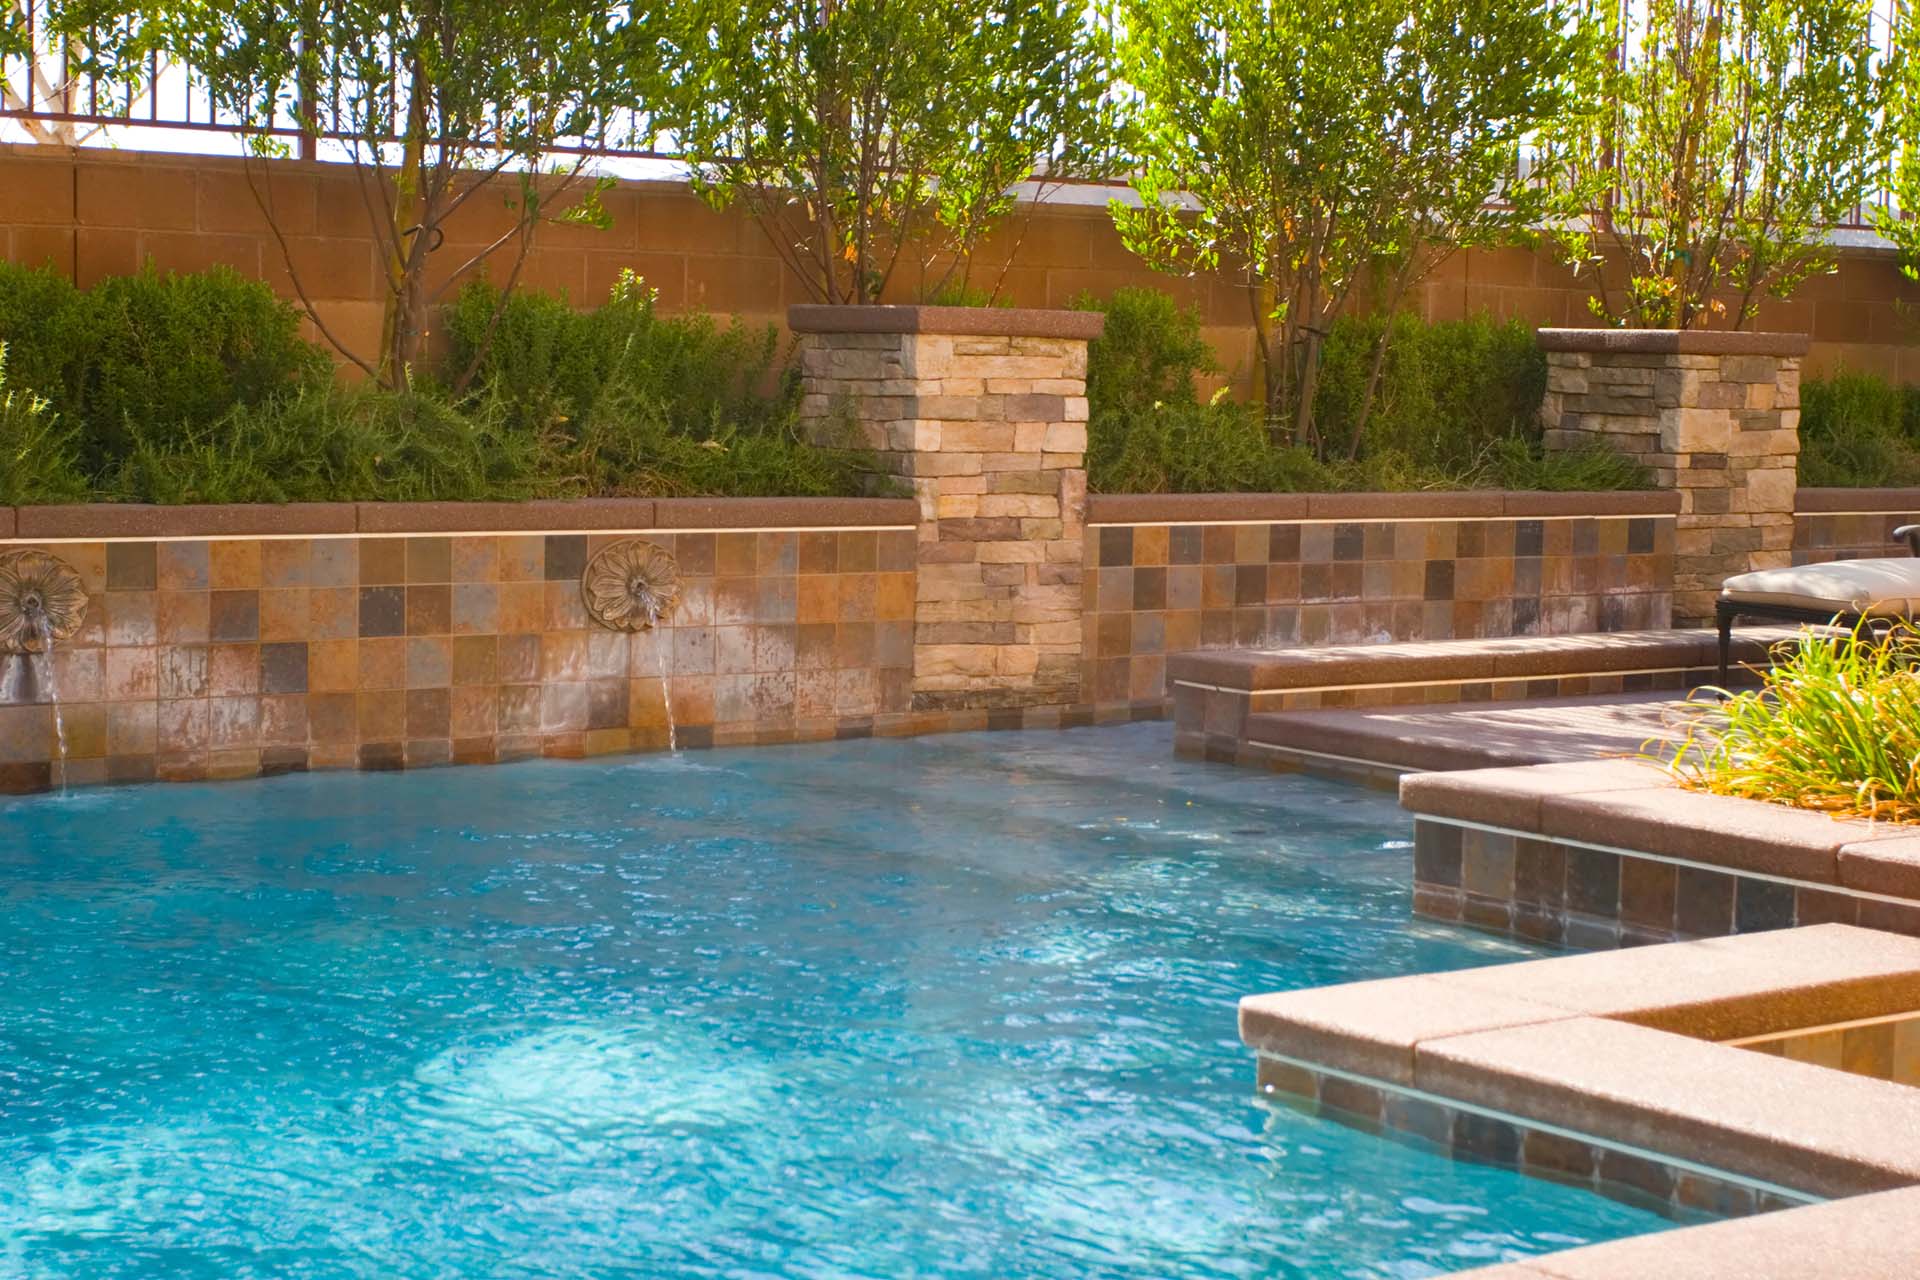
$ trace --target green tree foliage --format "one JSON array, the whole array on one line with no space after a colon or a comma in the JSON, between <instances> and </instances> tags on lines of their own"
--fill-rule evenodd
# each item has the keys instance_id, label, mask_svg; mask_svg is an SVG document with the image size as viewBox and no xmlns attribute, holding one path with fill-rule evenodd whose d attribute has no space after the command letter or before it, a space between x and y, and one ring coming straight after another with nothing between
<instances>
[{"instance_id":1,"label":"green tree foliage","mask_svg":"<svg viewBox=\"0 0 1920 1280\"><path fill-rule=\"evenodd\" d=\"M1834 253L1825 229L1845 218L1879 180L1892 141L1882 113L1900 62L1874 50L1871 0L1650 0L1624 7L1611 0L1595 0L1589 20L1605 37L1588 47L1577 76L1576 107L1556 120L1547 140L1559 164L1556 188L1564 220L1557 235L1565 258L1592 285L1594 314L1627 328L1746 328L1766 297L1786 297L1808 277L1831 269Z\"/></svg>"},{"instance_id":2,"label":"green tree foliage","mask_svg":"<svg viewBox=\"0 0 1920 1280\"><path fill-rule=\"evenodd\" d=\"M361 204L382 265L383 323L377 349L361 349L343 340L309 298L310 263L294 252L287 236L298 233L294 198L271 164L252 163L247 171L256 202L280 243L291 282L316 327L342 355L385 386L403 390L423 359L436 309L464 279L490 265L510 294L540 226L556 222L596 224L605 219L585 154L646 109L651 78L638 73L655 41L648 9L597 0L533 0L508 4L467 0L307 0L285 5L242 0L170 2L124 7L111 46L93 37L100 69L134 78L151 50L187 62L205 81L218 110L249 131L254 161L286 152L283 131L295 125L320 135L349 162L359 179ZM62 20L91 31L101 6L67 0ZM490 239L459 240L461 224L484 226ZM453 373L464 384L471 369Z\"/></svg>"},{"instance_id":3,"label":"green tree foliage","mask_svg":"<svg viewBox=\"0 0 1920 1280\"><path fill-rule=\"evenodd\" d=\"M1265 410L1279 434L1326 456L1331 452L1316 415L1324 343L1335 318L1365 300L1390 313L1444 257L1463 246L1505 242L1523 234L1544 208L1539 190L1512 184L1523 141L1559 108L1577 42L1558 0L1114 0L1116 74L1129 90L1139 208L1116 203L1113 215L1127 245L1156 265L1175 272L1228 271L1244 281L1261 347ZM1351 447L1357 448L1394 329L1381 327Z\"/></svg>"},{"instance_id":4,"label":"green tree foliage","mask_svg":"<svg viewBox=\"0 0 1920 1280\"><path fill-rule=\"evenodd\" d=\"M693 0L679 81L677 141L703 194L717 206L738 203L757 219L776 253L817 302L877 302L897 279L924 298L963 285L982 239L1013 212L1015 188L1036 172L1052 178L1095 172L1101 165L1110 102L1099 63L1084 33L1084 6L1058 0Z\"/></svg>"},{"instance_id":5,"label":"green tree foliage","mask_svg":"<svg viewBox=\"0 0 1920 1280\"><path fill-rule=\"evenodd\" d=\"M1891 42L1893 56L1886 70L1887 84L1886 110L1889 124L1887 143L1892 148L1887 185L1892 204L1877 207L1874 212L1875 228L1899 251L1901 270L1909 279L1920 281L1920 219L1913 215L1920 212L1920 14L1905 0L1895 8Z\"/></svg>"}]
</instances>

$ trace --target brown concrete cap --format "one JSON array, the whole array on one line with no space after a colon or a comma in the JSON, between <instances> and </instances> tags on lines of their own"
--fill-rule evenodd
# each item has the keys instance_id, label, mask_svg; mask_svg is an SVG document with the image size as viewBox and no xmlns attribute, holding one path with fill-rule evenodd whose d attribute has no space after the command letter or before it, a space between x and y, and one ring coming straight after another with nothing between
<instances>
[{"instance_id":1,"label":"brown concrete cap","mask_svg":"<svg viewBox=\"0 0 1920 1280\"><path fill-rule=\"evenodd\" d=\"M1599 760L1595 761L1490 769L1412 774L1400 780L1399 795L1402 807L1416 814L1500 827L1533 834L1541 829L1542 802L1546 797L1621 792L1636 793L1666 788L1668 775L1656 765L1632 760Z\"/></svg>"},{"instance_id":2,"label":"brown concrete cap","mask_svg":"<svg viewBox=\"0 0 1920 1280\"><path fill-rule=\"evenodd\" d=\"M1668 788L1600 794L1547 795L1541 801L1539 832L1552 838L1689 860L1739 870L1828 883L1837 882L1839 847L1859 839L1861 829L1815 813L1771 803Z\"/></svg>"},{"instance_id":3,"label":"brown concrete cap","mask_svg":"<svg viewBox=\"0 0 1920 1280\"><path fill-rule=\"evenodd\" d=\"M1452 1280L1690 1280L1911 1280L1920 1268L1920 1188L1900 1188L1798 1208L1655 1233L1544 1255L1527 1261L1457 1273Z\"/></svg>"},{"instance_id":4,"label":"brown concrete cap","mask_svg":"<svg viewBox=\"0 0 1920 1280\"><path fill-rule=\"evenodd\" d=\"M1663 738L1671 715L1671 704L1654 697L1628 694L1569 699L1408 705L1358 709L1311 709L1259 713L1249 716L1243 736L1251 743L1353 758L1419 772L1474 770L1638 757L1650 740Z\"/></svg>"},{"instance_id":5,"label":"brown concrete cap","mask_svg":"<svg viewBox=\"0 0 1920 1280\"><path fill-rule=\"evenodd\" d=\"M1573 1014L1610 1017L1697 1038L1719 1040L1880 1015L1920 1007L1920 940L1847 925L1832 924L1537 960L1434 975L1438 983L1474 993L1524 999Z\"/></svg>"},{"instance_id":6,"label":"brown concrete cap","mask_svg":"<svg viewBox=\"0 0 1920 1280\"><path fill-rule=\"evenodd\" d=\"M643 530L655 527L653 499L604 499L546 500L515 502L465 502L363 503L358 505L359 530L364 533L470 533L523 530Z\"/></svg>"},{"instance_id":7,"label":"brown concrete cap","mask_svg":"<svg viewBox=\"0 0 1920 1280\"><path fill-rule=\"evenodd\" d=\"M1810 338L1806 334L1625 329L1544 328L1537 331L1538 346L1545 351L1639 354L1761 355L1802 356L1810 349Z\"/></svg>"},{"instance_id":8,"label":"brown concrete cap","mask_svg":"<svg viewBox=\"0 0 1920 1280\"><path fill-rule=\"evenodd\" d=\"M668 498L655 502L655 518L660 529L829 528L918 525L920 511L914 499L872 498Z\"/></svg>"},{"instance_id":9,"label":"brown concrete cap","mask_svg":"<svg viewBox=\"0 0 1920 1280\"><path fill-rule=\"evenodd\" d=\"M0 538L8 538L14 535L16 527L16 513L13 507L0 507Z\"/></svg>"},{"instance_id":10,"label":"brown concrete cap","mask_svg":"<svg viewBox=\"0 0 1920 1280\"><path fill-rule=\"evenodd\" d=\"M356 532L356 507L350 503L298 503L290 504L240 504L189 506L166 506L123 504L95 504L17 508L17 536L24 538L100 539L222 537L346 534Z\"/></svg>"},{"instance_id":11,"label":"brown concrete cap","mask_svg":"<svg viewBox=\"0 0 1920 1280\"><path fill-rule=\"evenodd\" d=\"M1307 517L1308 494L1223 493L1219 494L1104 494L1088 495L1088 523L1109 524L1169 524L1237 521L1292 521Z\"/></svg>"},{"instance_id":12,"label":"brown concrete cap","mask_svg":"<svg viewBox=\"0 0 1920 1280\"><path fill-rule=\"evenodd\" d=\"M1875 512L1893 514L1920 512L1920 488L1802 488L1796 492L1795 513L1810 514L1838 512Z\"/></svg>"},{"instance_id":13,"label":"brown concrete cap","mask_svg":"<svg viewBox=\"0 0 1920 1280\"><path fill-rule=\"evenodd\" d=\"M1506 494L1497 490L1466 490L1462 491L1379 493L1308 494L1310 517L1316 519L1358 521L1407 520L1454 518L1493 518L1503 514Z\"/></svg>"},{"instance_id":14,"label":"brown concrete cap","mask_svg":"<svg viewBox=\"0 0 1920 1280\"><path fill-rule=\"evenodd\" d=\"M1552 492L1507 491L1504 495L1504 513L1509 517L1677 515L1680 508L1680 493L1676 490L1648 490L1644 491Z\"/></svg>"},{"instance_id":15,"label":"brown concrete cap","mask_svg":"<svg viewBox=\"0 0 1920 1280\"><path fill-rule=\"evenodd\" d=\"M1888 1189L1920 1180L1920 1092L1906 1086L1607 1019L1573 1018L1547 1024L1495 1030L1421 1042L1415 1052L1415 1087L1445 1097L1817 1194L1833 1196Z\"/></svg>"},{"instance_id":16,"label":"brown concrete cap","mask_svg":"<svg viewBox=\"0 0 1920 1280\"><path fill-rule=\"evenodd\" d=\"M1100 311L1052 309L902 305L839 305L797 304L788 308L788 328L797 333L920 333L977 336L1014 336L1092 340L1104 331L1105 315Z\"/></svg>"},{"instance_id":17,"label":"brown concrete cap","mask_svg":"<svg viewBox=\"0 0 1920 1280\"><path fill-rule=\"evenodd\" d=\"M1717 661L1717 637L1705 631L1672 630L1668 631L1599 633L1515 638L1510 642L1489 645L1496 677L1524 677L1556 674L1690 668Z\"/></svg>"},{"instance_id":18,"label":"brown concrete cap","mask_svg":"<svg viewBox=\"0 0 1920 1280\"><path fill-rule=\"evenodd\" d=\"M1911 827L1882 826L1882 835L1843 845L1838 852L1840 884L1866 892L1920 900L1920 834Z\"/></svg>"},{"instance_id":19,"label":"brown concrete cap","mask_svg":"<svg viewBox=\"0 0 1920 1280\"><path fill-rule=\"evenodd\" d=\"M1414 1079L1415 1047L1429 1039L1569 1017L1565 1012L1504 993L1492 993L1447 986L1429 977L1413 976L1245 997L1238 1008L1241 1040L1259 1052L1292 1058L1406 1085Z\"/></svg>"}]
</instances>

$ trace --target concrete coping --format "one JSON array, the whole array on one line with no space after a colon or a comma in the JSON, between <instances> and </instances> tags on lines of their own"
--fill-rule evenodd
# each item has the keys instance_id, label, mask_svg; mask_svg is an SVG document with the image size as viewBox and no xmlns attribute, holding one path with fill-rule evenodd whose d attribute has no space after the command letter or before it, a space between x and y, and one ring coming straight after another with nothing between
<instances>
[{"instance_id":1,"label":"concrete coping","mask_svg":"<svg viewBox=\"0 0 1920 1280\"><path fill-rule=\"evenodd\" d=\"M1920 513L1920 488L1814 488L1802 487L1796 491L1795 514L1819 514L1845 512L1900 514Z\"/></svg>"},{"instance_id":2,"label":"concrete coping","mask_svg":"<svg viewBox=\"0 0 1920 1280\"><path fill-rule=\"evenodd\" d=\"M918 525L919 509L915 500L884 498L602 498L511 502L428 502L161 506L130 504L90 504L0 508L0 538L31 540L97 540L376 535L542 531L892 527Z\"/></svg>"},{"instance_id":3,"label":"concrete coping","mask_svg":"<svg viewBox=\"0 0 1920 1280\"><path fill-rule=\"evenodd\" d=\"M1516 1262L1456 1273L1451 1280L1671 1280L1754 1280L1758 1277L1792 1277L1796 1280L1911 1280L1920 1251L1920 1188L1905 1188L1739 1219L1710 1223L1573 1249Z\"/></svg>"},{"instance_id":4,"label":"concrete coping","mask_svg":"<svg viewBox=\"0 0 1920 1280\"><path fill-rule=\"evenodd\" d=\"M1804 356L1810 348L1810 336L1792 333L1682 330L1563 328L1544 328L1537 331L1538 344L1543 351L1633 354L1766 355L1787 357Z\"/></svg>"},{"instance_id":5,"label":"concrete coping","mask_svg":"<svg viewBox=\"0 0 1920 1280\"><path fill-rule=\"evenodd\" d=\"M1453 972L1247 997L1240 1004L1241 1039L1261 1055L1314 1066L1820 1196L1845 1196L1920 1183L1920 1089L1715 1043L1747 1034L1920 1008L1920 940L1839 924L1553 958Z\"/></svg>"},{"instance_id":6,"label":"concrete coping","mask_svg":"<svg viewBox=\"0 0 1920 1280\"><path fill-rule=\"evenodd\" d=\"M1475 681L1712 667L1717 660L1717 638L1711 631L1675 629L1552 636L1531 636L1449 641L1417 641L1304 648L1198 650L1174 654L1168 660L1169 679L1249 692L1430 682ZM1764 661L1771 646L1795 638L1792 628L1753 628L1738 632L1737 662Z\"/></svg>"},{"instance_id":7,"label":"concrete coping","mask_svg":"<svg viewBox=\"0 0 1920 1280\"><path fill-rule=\"evenodd\" d=\"M1095 525L1341 521L1393 522L1411 520L1642 516L1672 516L1678 514L1680 497L1678 491L1541 492L1489 490L1465 490L1441 492L1391 493L1099 494L1088 497L1088 522Z\"/></svg>"},{"instance_id":8,"label":"concrete coping","mask_svg":"<svg viewBox=\"0 0 1920 1280\"><path fill-rule=\"evenodd\" d=\"M1086 310L910 305L843 305L797 304L788 308L788 328L797 333L947 334L961 336L1003 336L1090 340L1103 333L1106 318L1103 312Z\"/></svg>"},{"instance_id":9,"label":"concrete coping","mask_svg":"<svg viewBox=\"0 0 1920 1280\"><path fill-rule=\"evenodd\" d=\"M1614 760L1411 774L1400 779L1400 804L1416 815L1470 825L1488 826L1561 842L1631 852L1676 861L1920 902L1920 826L1841 819L1776 803L1682 789L1664 769L1642 762Z\"/></svg>"}]
</instances>

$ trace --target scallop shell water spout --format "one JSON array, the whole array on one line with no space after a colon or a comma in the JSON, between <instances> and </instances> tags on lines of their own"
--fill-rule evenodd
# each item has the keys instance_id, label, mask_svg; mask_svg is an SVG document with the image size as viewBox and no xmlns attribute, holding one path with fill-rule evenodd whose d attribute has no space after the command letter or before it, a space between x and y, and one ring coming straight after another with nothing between
<instances>
[{"instance_id":1,"label":"scallop shell water spout","mask_svg":"<svg viewBox=\"0 0 1920 1280\"><path fill-rule=\"evenodd\" d=\"M66 562L41 550L18 549L0 553L0 654L42 653L72 636L83 623L89 599L78 573Z\"/></svg>"},{"instance_id":2,"label":"scallop shell water spout","mask_svg":"<svg viewBox=\"0 0 1920 1280\"><path fill-rule=\"evenodd\" d=\"M593 556L583 573L582 594L588 613L597 624L613 630L634 631L649 630L670 615L679 600L680 588L675 558L661 546L636 537L609 544Z\"/></svg>"}]
</instances>

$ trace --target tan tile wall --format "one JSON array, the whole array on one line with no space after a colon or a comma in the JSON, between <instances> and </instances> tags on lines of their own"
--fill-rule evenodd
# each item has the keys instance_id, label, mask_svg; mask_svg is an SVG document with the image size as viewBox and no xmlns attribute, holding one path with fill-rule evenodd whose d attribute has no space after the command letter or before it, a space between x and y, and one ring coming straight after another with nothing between
<instances>
[{"instance_id":1,"label":"tan tile wall","mask_svg":"<svg viewBox=\"0 0 1920 1280\"><path fill-rule=\"evenodd\" d=\"M627 533L203 539L37 544L77 569L92 599L82 629L50 657L60 716L49 701L0 706L0 789L37 790L59 780L62 733L68 782L234 777L303 768L404 767L652 749L666 745L668 695L682 745L791 740L863 731L908 707L913 662L914 530L871 529L641 533L676 555L685 590L671 621L650 633L616 633L591 624L580 596L580 576L592 552ZM13 655L0 664L42 661Z\"/></svg>"},{"instance_id":2,"label":"tan tile wall","mask_svg":"<svg viewBox=\"0 0 1920 1280\"><path fill-rule=\"evenodd\" d=\"M1095 707L1164 701L1166 655L1188 649L1566 634L1665 627L1671 609L1675 520L1669 515L1564 518L1295 521L1176 525L1106 525L1087 529L1084 612L1085 686Z\"/></svg>"},{"instance_id":3,"label":"tan tile wall","mask_svg":"<svg viewBox=\"0 0 1920 1280\"><path fill-rule=\"evenodd\" d=\"M0 258L32 265L49 264L85 285L151 261L164 270L197 270L219 262L289 289L280 251L266 230L238 159L98 150L71 155L52 148L0 145ZM783 323L787 305L810 300L780 264L759 228L738 213L715 213L680 183L622 182L607 194L608 228L546 227L522 277L527 285L597 302L624 268L638 271L660 294L661 307ZM1201 310L1206 332L1238 392L1250 391L1256 370L1247 291L1223 275L1176 277L1150 271L1121 245L1103 206L1024 208L977 254L971 282L999 289L1000 300L1024 307L1064 307L1088 292L1101 298L1126 285L1158 288ZM305 283L330 326L356 347L375 345L379 329L377 258L352 174L346 166L279 161L271 167L271 194ZM1809 371L1839 367L1870 369L1909 381L1920 380L1920 347L1910 341L1901 310L1920 305L1920 287L1903 279L1889 257L1863 252L1845 255L1836 273L1811 280L1788 302L1763 303L1757 328L1813 334ZM1483 311L1540 325L1589 325L1585 289L1552 257L1520 249L1456 253L1419 291L1419 308L1429 318L1443 321ZM459 261L498 235L499 203L476 200L449 228L447 257ZM891 300L913 300L930 282L920 271L897 272Z\"/></svg>"},{"instance_id":4,"label":"tan tile wall","mask_svg":"<svg viewBox=\"0 0 1920 1280\"><path fill-rule=\"evenodd\" d=\"M1839 1025L1802 1029L1733 1042L1746 1049L1908 1085L1920 1085L1920 1012Z\"/></svg>"}]
</instances>

